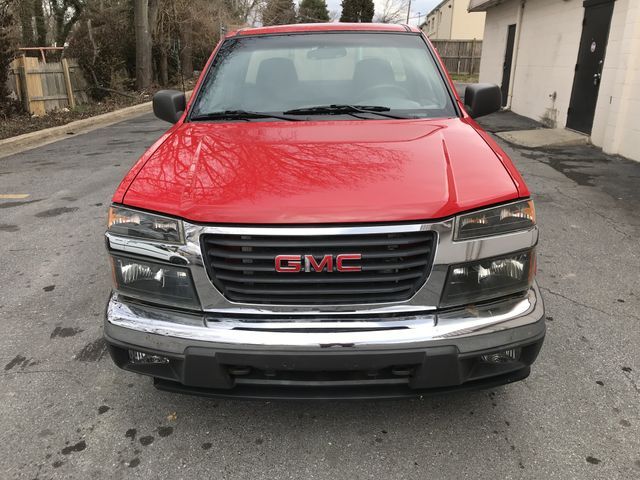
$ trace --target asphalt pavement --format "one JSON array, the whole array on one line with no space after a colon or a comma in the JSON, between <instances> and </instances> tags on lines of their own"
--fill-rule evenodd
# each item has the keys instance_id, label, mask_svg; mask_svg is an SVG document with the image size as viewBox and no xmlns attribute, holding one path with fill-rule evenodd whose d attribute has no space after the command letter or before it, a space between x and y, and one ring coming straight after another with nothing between
<instances>
[{"instance_id":1,"label":"asphalt pavement","mask_svg":"<svg viewBox=\"0 0 640 480\"><path fill-rule=\"evenodd\" d=\"M108 357L101 337L103 313L111 283L103 236L107 207L115 187L138 157L168 126L147 115L0 160L0 436L0 479L101 479L105 478L188 479L627 479L640 479L640 164L606 155L589 146L543 151L505 147L524 175L536 199L541 236L537 274L547 308L547 340L529 378L523 382L491 390L399 401L335 402L282 402L215 400L158 392L149 379L116 369ZM501 116L497 124L509 124L509 119Z\"/></svg>"}]
</instances>

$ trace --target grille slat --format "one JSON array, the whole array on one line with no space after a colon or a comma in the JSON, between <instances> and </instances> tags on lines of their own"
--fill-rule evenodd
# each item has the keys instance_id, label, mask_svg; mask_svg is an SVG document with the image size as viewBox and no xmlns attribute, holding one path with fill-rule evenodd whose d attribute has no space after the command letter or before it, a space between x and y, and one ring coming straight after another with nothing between
<instances>
[{"instance_id":1,"label":"grille slat","mask_svg":"<svg viewBox=\"0 0 640 480\"><path fill-rule=\"evenodd\" d=\"M358 301L345 302L345 296L329 295L324 295L321 302L315 298L301 298L298 296L278 296L277 301L272 301L271 304L288 305L313 305L324 304L322 305L347 304L384 303L397 301L397 292L389 295L376 293L376 294L367 295L363 294L358 296ZM234 296L234 301L244 303L256 303L254 295L244 295L237 293Z\"/></svg>"},{"instance_id":2,"label":"grille slat","mask_svg":"<svg viewBox=\"0 0 640 480\"><path fill-rule=\"evenodd\" d=\"M272 260L277 255L283 253L273 248L263 249L259 251L240 251L228 249L226 250L213 247L206 252L211 257L233 258L267 260ZM362 253L362 258L385 258L390 257L393 250L377 248L378 249L372 249L365 246L361 246L358 253ZM403 257L418 255L428 255L431 251L430 247L417 247L399 251ZM334 247L329 247L321 251L316 248L310 248L305 250L305 254L321 256L333 250ZM351 250L346 249L341 253L351 253ZM268 250L267 252L262 250Z\"/></svg>"},{"instance_id":3,"label":"grille slat","mask_svg":"<svg viewBox=\"0 0 640 480\"><path fill-rule=\"evenodd\" d=\"M341 295L359 294L382 293L390 293L407 290L411 288L413 282L397 282L394 287L384 286L374 286L362 284L356 287L350 286L348 288L332 286L333 287L321 287L316 285L305 288L301 288L297 287L293 288L289 287L285 288L279 287L270 288L262 286L248 285L240 287L230 283L226 285L227 290L240 293L249 294L274 295L316 295L320 294Z\"/></svg>"},{"instance_id":4,"label":"grille slat","mask_svg":"<svg viewBox=\"0 0 640 480\"><path fill-rule=\"evenodd\" d=\"M277 238L266 240L251 238L246 238L241 235L239 239L228 239L204 240L211 245L242 247L246 246L251 247L273 247L277 248L292 247L299 247L302 243L307 247L330 247L363 246L360 240L356 238L341 240L341 236L321 237L315 237L312 239L304 238L300 240L294 237L286 240ZM392 238L393 244L400 245L419 243L423 240L422 236L419 234L406 234L402 237ZM389 238L376 238L367 241L366 246L379 245L387 246L389 243Z\"/></svg>"},{"instance_id":5,"label":"grille slat","mask_svg":"<svg viewBox=\"0 0 640 480\"><path fill-rule=\"evenodd\" d=\"M227 270L254 271L265 271L274 272L273 260L276 254L274 254L268 263L260 262L262 263L251 263L247 262L239 263L227 264L220 262L211 262L210 265L218 271ZM416 260L411 262L405 261L396 261L396 263L386 262L367 262L362 267L362 271L390 270L389 269L403 270L424 266L424 260ZM363 261L367 258L363 256Z\"/></svg>"},{"instance_id":6,"label":"grille slat","mask_svg":"<svg viewBox=\"0 0 640 480\"><path fill-rule=\"evenodd\" d=\"M431 269L435 237L433 232L395 233L377 234L355 234L318 236L206 234L202 236L203 256L211 281L227 299L238 302L262 304L356 304L401 301L409 299L424 283ZM336 254L362 254L360 261L348 261L349 265L361 265L361 272L327 272L304 271L304 258L302 259L303 271L294 273L275 272L275 259L276 255L313 255L318 262L326 255L332 255L335 263Z\"/></svg>"},{"instance_id":7,"label":"grille slat","mask_svg":"<svg viewBox=\"0 0 640 480\"><path fill-rule=\"evenodd\" d=\"M287 275L273 276L248 274L242 275L237 275L218 272L217 279L233 282L241 282L261 284L294 284L307 283L311 284L336 283L348 283L381 282L408 280L414 278L419 278L423 275L421 271L416 271L412 273L381 275L360 275L356 274L344 275L335 275L332 273L320 273L308 276L303 282L294 275Z\"/></svg>"}]
</instances>

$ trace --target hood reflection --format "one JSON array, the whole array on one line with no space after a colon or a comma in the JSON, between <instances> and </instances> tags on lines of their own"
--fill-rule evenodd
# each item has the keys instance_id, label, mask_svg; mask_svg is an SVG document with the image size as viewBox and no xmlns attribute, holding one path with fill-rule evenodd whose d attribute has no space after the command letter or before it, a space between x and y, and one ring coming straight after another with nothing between
<instances>
[{"instance_id":1,"label":"hood reflection","mask_svg":"<svg viewBox=\"0 0 640 480\"><path fill-rule=\"evenodd\" d=\"M460 206L462 200L456 194L458 182L482 183L491 188L486 194L500 199L513 195L513 185L507 173L477 134L469 135L470 128L457 119L439 120L399 120L280 122L188 123L181 126L161 145L140 171L124 196L126 204L175 215L197 222L226 223L329 223L441 218ZM470 157L468 147L461 153L458 140L465 136L464 144L471 145L474 155ZM477 201L477 188L473 200Z\"/></svg>"}]
</instances>

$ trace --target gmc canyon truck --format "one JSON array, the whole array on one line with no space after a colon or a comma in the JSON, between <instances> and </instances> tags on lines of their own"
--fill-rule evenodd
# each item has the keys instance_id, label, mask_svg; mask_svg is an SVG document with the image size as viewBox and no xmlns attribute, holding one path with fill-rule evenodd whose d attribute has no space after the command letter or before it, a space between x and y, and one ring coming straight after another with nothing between
<instances>
[{"instance_id":1,"label":"gmc canyon truck","mask_svg":"<svg viewBox=\"0 0 640 480\"><path fill-rule=\"evenodd\" d=\"M331 23L243 29L225 36L214 50L188 104L182 91L161 91L152 99L155 115L174 124L135 164L116 190L109 212L106 241L115 283L107 306L104 333L114 362L123 369L153 377L157 388L194 394L259 398L386 398L500 385L527 378L545 336L543 304L535 279L538 232L530 191L506 154L472 119L500 109L500 90L496 85L471 84L461 101L436 51L419 29L403 25Z\"/></svg>"}]
</instances>

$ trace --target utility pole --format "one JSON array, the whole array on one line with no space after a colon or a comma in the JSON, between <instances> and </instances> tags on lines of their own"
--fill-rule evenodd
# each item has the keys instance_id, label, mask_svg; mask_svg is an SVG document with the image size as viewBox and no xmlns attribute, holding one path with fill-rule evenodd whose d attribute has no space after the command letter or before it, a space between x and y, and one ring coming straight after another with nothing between
<instances>
[{"instance_id":1,"label":"utility pole","mask_svg":"<svg viewBox=\"0 0 640 480\"><path fill-rule=\"evenodd\" d=\"M411 0L409 0L407 14L406 24L408 25L409 23L411 7Z\"/></svg>"}]
</instances>

